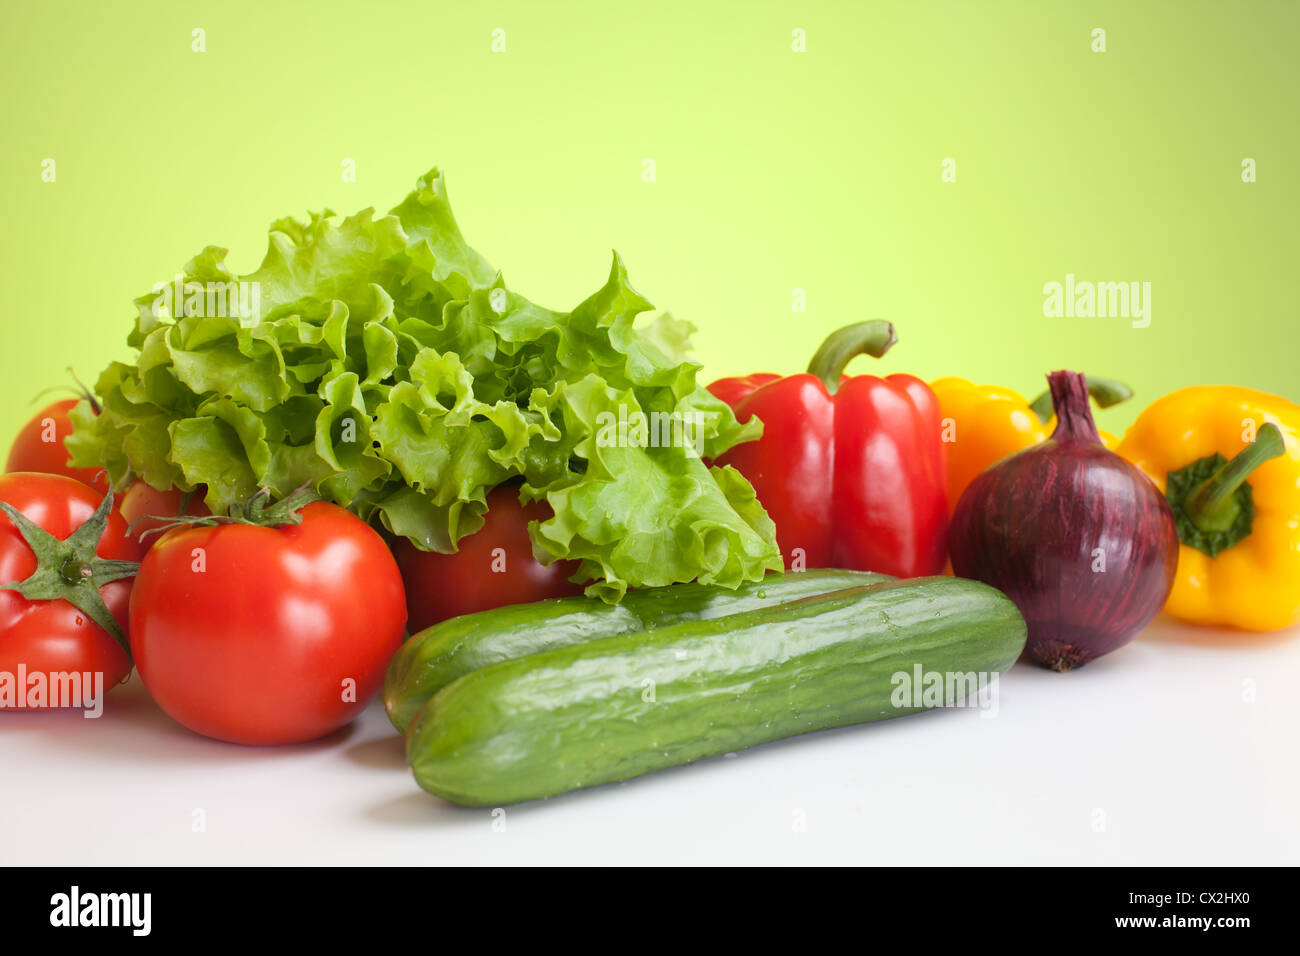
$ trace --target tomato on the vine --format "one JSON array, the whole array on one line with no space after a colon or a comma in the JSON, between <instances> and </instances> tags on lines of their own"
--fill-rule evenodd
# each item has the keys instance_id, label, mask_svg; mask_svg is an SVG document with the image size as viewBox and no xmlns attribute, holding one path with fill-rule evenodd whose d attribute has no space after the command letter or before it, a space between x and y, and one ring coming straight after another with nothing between
<instances>
[{"instance_id":1,"label":"tomato on the vine","mask_svg":"<svg viewBox=\"0 0 1300 956\"><path fill-rule=\"evenodd\" d=\"M31 687L16 687L16 700L0 700L0 706L68 707L71 702L54 699L54 681L64 675L100 675L105 691L118 683L131 671L124 633L135 565L142 549L126 535L125 522L103 495L85 484L65 476L39 473L0 474L0 639L0 671L14 679L20 671L47 684L46 702L32 703Z\"/></svg>"},{"instance_id":2,"label":"tomato on the vine","mask_svg":"<svg viewBox=\"0 0 1300 956\"><path fill-rule=\"evenodd\" d=\"M354 719L380 688L386 666L403 639L406 614L402 580L393 556L378 533L346 509L318 500L299 509L289 500L248 515L264 523L225 523L176 528L163 535L144 556L131 601L131 644L138 672L157 704L179 723L198 733L233 743L267 745L305 742L328 734Z\"/></svg>"},{"instance_id":3,"label":"tomato on the vine","mask_svg":"<svg viewBox=\"0 0 1300 956\"><path fill-rule=\"evenodd\" d=\"M209 515L210 511L205 505L201 489L188 494L177 488L160 491L142 480L138 479L128 487L119 500L118 509L126 523L130 536L147 548L158 540L166 519L182 516L199 517Z\"/></svg>"},{"instance_id":4,"label":"tomato on the vine","mask_svg":"<svg viewBox=\"0 0 1300 956\"><path fill-rule=\"evenodd\" d=\"M68 413L78 404L78 399L67 399L52 403L40 411L22 427L10 448L5 467L6 473L29 472L62 475L81 481L102 493L108 491L108 478L102 469L77 468L69 464L69 456L64 446L64 440L73 432Z\"/></svg>"},{"instance_id":5,"label":"tomato on the vine","mask_svg":"<svg viewBox=\"0 0 1300 956\"><path fill-rule=\"evenodd\" d=\"M558 561L546 566L535 559L527 528L529 520L544 520L550 516L550 508L538 501L522 506L516 486L501 486L488 493L484 526L473 534L460 540L458 552L451 554L421 551L404 538L394 543L394 551L405 582L409 630L414 633L452 617L502 606L581 594L583 587L568 580L577 570L577 561Z\"/></svg>"}]
</instances>

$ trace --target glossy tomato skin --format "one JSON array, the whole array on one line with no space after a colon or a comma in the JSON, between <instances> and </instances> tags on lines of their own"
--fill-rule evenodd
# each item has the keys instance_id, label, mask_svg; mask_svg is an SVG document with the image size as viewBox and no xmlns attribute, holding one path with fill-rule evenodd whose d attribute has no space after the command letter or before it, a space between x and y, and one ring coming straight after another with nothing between
<instances>
[{"instance_id":1,"label":"glossy tomato skin","mask_svg":"<svg viewBox=\"0 0 1300 956\"><path fill-rule=\"evenodd\" d=\"M103 470L76 468L68 464L69 457L63 442L73 432L68 412L79 403L75 398L52 403L39 412L20 430L9 451L5 469L7 473L32 472L61 475L76 479L96 489L102 494L108 490L108 480Z\"/></svg>"},{"instance_id":2,"label":"glossy tomato skin","mask_svg":"<svg viewBox=\"0 0 1300 956\"><path fill-rule=\"evenodd\" d=\"M17 675L20 663L28 673L101 673L106 691L121 681L131 668L126 654L114 638L65 601L29 601L12 590L0 590L0 671ZM0 474L0 498L61 541L91 517L103 498L97 490L66 476L38 473ZM36 558L9 518L0 513L0 582L23 581L36 569ZM141 556L141 548L126 536L125 524L119 514L110 513L107 528L95 553L102 558L135 561ZM128 604L132 586L130 578L107 584L99 590L106 606L125 631L128 625Z\"/></svg>"},{"instance_id":3,"label":"glossy tomato skin","mask_svg":"<svg viewBox=\"0 0 1300 956\"><path fill-rule=\"evenodd\" d=\"M182 514L182 502L186 503L183 514L187 516L205 516L211 514L203 500L202 486L189 496L189 500L185 502L185 493L176 487L161 492L142 480L135 480L119 498L117 507L126 523L130 536L146 549L160 538L161 521L149 519L178 516Z\"/></svg>"},{"instance_id":4,"label":"glossy tomato skin","mask_svg":"<svg viewBox=\"0 0 1300 956\"><path fill-rule=\"evenodd\" d=\"M409 629L413 634L448 618L498 607L582 593L583 586L567 581L577 570L578 562L560 561L547 566L535 560L527 529L529 520L545 520L551 516L550 508L540 502L521 505L517 487L507 486L494 489L487 496L488 509L482 529L460 541L458 553L450 554L420 551L404 538L394 543L394 551L405 582Z\"/></svg>"},{"instance_id":5,"label":"glossy tomato skin","mask_svg":"<svg viewBox=\"0 0 1300 956\"><path fill-rule=\"evenodd\" d=\"M158 705L179 723L200 734L233 743L263 745L300 743L322 737L352 721L379 690L387 664L403 639L406 614L401 577L390 551L377 533L353 514L330 503L315 502L302 509L302 524L274 528L232 524L171 530L152 546L144 558L131 601L131 645L140 677Z\"/></svg>"}]
</instances>

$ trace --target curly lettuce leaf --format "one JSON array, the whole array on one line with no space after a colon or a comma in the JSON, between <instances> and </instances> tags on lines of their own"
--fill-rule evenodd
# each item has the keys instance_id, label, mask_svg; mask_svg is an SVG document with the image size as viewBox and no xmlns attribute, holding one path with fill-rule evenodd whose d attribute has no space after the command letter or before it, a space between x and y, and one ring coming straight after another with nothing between
<instances>
[{"instance_id":1,"label":"curly lettuce leaf","mask_svg":"<svg viewBox=\"0 0 1300 956\"><path fill-rule=\"evenodd\" d=\"M114 362L97 380L103 413L79 406L67 447L78 466L104 467L117 488L138 477L157 487L203 488L209 508L223 512L263 487L282 497L303 484L424 549L449 552L482 526L489 489L522 478L522 496L547 502L553 517L529 526L539 560L573 560L590 593L615 601L629 588L697 579L732 587L780 566L772 525L743 476L705 463L762 430L757 420L740 425L728 407L696 384L699 366L685 359L693 326L665 314L637 327L653 306L633 289L617 252L605 284L568 313L544 308L507 288L500 273L467 244L452 214L441 174L435 168L386 216L367 209L344 219L328 211L273 223L263 264L245 277L225 267L226 249L210 245L187 263L179 279L159 283L135 301L138 315L127 342L138 354L134 363Z\"/></svg>"},{"instance_id":2,"label":"curly lettuce leaf","mask_svg":"<svg viewBox=\"0 0 1300 956\"><path fill-rule=\"evenodd\" d=\"M780 570L780 558L770 549L775 527L756 500L751 486L733 469L708 468L701 455L733 419L728 412L690 401L689 394L672 407L646 414L632 389L617 391L593 373L575 383L564 385L540 402L556 412L563 432L573 442L572 455L584 467L549 476L529 474L523 490L526 497L545 500L555 512L551 519L530 525L536 557L545 563L562 557L583 562L575 579L595 581L588 592L616 602L629 582L655 587L697 577L703 583L734 587L752 578L752 568Z\"/></svg>"}]
</instances>

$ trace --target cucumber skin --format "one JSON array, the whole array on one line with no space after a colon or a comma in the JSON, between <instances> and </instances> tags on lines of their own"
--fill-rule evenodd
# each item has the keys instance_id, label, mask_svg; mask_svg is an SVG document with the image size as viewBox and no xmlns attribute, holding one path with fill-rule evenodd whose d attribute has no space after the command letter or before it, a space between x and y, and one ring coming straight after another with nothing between
<instances>
[{"instance_id":1,"label":"cucumber skin","mask_svg":"<svg viewBox=\"0 0 1300 956\"><path fill-rule=\"evenodd\" d=\"M500 806L616 781L810 731L904 715L926 708L892 706L893 675L920 665L924 671L1001 673L1013 664L1025 646L1026 627L1019 610L1001 592L975 581L943 577L889 582L837 592L737 616L620 635L490 665L444 687L420 713L407 735L407 758L422 789L466 806ZM655 682L655 702L642 700L647 677Z\"/></svg>"},{"instance_id":2,"label":"cucumber skin","mask_svg":"<svg viewBox=\"0 0 1300 956\"><path fill-rule=\"evenodd\" d=\"M800 572L768 575L763 581L747 583L732 591L693 583L630 591L618 606L584 597L561 598L504 607L443 621L407 639L387 669L382 697L388 717L399 733L405 733L421 707L441 688L472 671L504 660L600 638L665 626L693 619L703 620L764 607L849 586L893 580L886 575L835 569L817 569Z\"/></svg>"}]
</instances>

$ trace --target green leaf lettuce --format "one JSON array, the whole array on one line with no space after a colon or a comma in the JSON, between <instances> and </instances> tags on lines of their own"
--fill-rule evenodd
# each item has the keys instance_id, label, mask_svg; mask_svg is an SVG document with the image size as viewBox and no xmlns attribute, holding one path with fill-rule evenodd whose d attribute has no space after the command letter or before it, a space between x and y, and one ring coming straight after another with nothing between
<instances>
[{"instance_id":1,"label":"green leaf lettuce","mask_svg":"<svg viewBox=\"0 0 1300 956\"><path fill-rule=\"evenodd\" d=\"M546 501L554 516L529 528L538 560L576 560L589 593L617 601L629 586L653 586L695 579L731 588L781 566L772 523L739 473L705 463L736 444L759 436L760 422L738 423L729 408L695 383L699 366L684 359L692 326L665 314L638 328L635 321L652 307L632 288L617 253L606 285L569 312L552 312L505 288L502 278L462 237L447 200L444 179L434 169L385 217L366 210L345 219L328 212L273 223L266 258L255 272L239 278L226 269L224 248L208 247L186 264L180 282L162 283L136 301L138 316L127 343L139 353L134 363L113 362L96 382L102 413L83 402L73 413L75 430L66 443L77 466L104 467L118 489L138 477L159 488L204 486L207 506L220 513L264 487L280 497L303 485L425 549L447 552L482 526L486 493L501 483L518 479L522 498Z\"/></svg>"}]
</instances>

